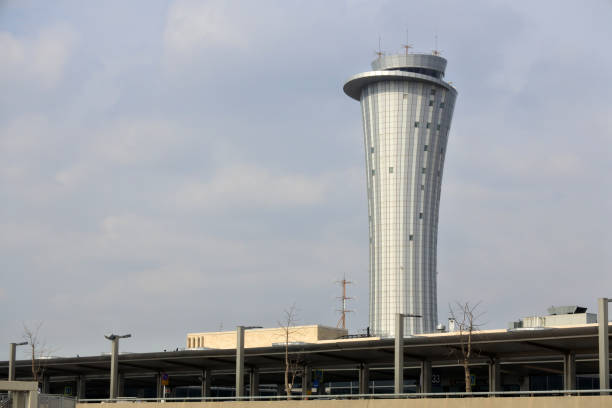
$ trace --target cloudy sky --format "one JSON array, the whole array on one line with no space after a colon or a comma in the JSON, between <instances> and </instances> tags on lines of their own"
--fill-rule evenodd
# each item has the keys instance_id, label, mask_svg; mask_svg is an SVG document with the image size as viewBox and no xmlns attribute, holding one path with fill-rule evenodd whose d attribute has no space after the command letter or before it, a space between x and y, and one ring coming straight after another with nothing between
<instances>
[{"instance_id":1,"label":"cloudy sky","mask_svg":"<svg viewBox=\"0 0 612 408\"><path fill-rule=\"evenodd\" d=\"M448 60L447 77L459 91L445 164L439 231L439 318L446 321L449 301L481 301L487 328L498 328L519 317L544 312L549 305L580 304L594 310L597 296L612 296L612 181L612 52L612 1L603 1L404 1L75 1L0 1L0 345L21 339L24 326L44 322L40 334L56 355L97 354L110 347L102 334L130 332L134 337L122 343L122 351L153 351L184 346L186 332L231 329L237 324L273 326L294 302L300 323L336 324L340 278L352 280L349 325L355 333L367 327L367 209L360 104L342 94L342 84L350 75L368 70L380 37L384 52L397 53L408 36L416 51L431 52L437 34L439 48ZM0 359L8 357L2 345Z\"/></svg>"}]
</instances>

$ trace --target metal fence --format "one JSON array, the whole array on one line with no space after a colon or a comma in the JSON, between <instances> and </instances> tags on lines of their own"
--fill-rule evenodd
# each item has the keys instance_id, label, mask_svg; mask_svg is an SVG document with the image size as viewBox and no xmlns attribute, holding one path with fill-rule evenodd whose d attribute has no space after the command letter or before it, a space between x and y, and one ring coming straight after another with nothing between
<instances>
[{"instance_id":1,"label":"metal fence","mask_svg":"<svg viewBox=\"0 0 612 408\"><path fill-rule=\"evenodd\" d=\"M294 400L332 400L379 399L409 399L432 398L477 398L500 397L523 397L568 396L612 394L612 389L606 390L557 390L535 391L510 391L488 392L473 392L469 393L463 392L430 393L374 394L357 394L309 395L293 395L289 397L285 395L273 396L251 396L237 397L233 396L225 397L194 397L172 398L153 398L121 397L114 399L79 399L79 403L124 402L198 402L231 401L271 401Z\"/></svg>"},{"instance_id":2,"label":"metal fence","mask_svg":"<svg viewBox=\"0 0 612 408\"><path fill-rule=\"evenodd\" d=\"M75 408L76 402L76 398L67 397L62 395L48 394L40 394L38 397L38 408Z\"/></svg>"},{"instance_id":3,"label":"metal fence","mask_svg":"<svg viewBox=\"0 0 612 408\"><path fill-rule=\"evenodd\" d=\"M0 393L0 408L9 408L11 405L12 400L11 399L9 393Z\"/></svg>"}]
</instances>

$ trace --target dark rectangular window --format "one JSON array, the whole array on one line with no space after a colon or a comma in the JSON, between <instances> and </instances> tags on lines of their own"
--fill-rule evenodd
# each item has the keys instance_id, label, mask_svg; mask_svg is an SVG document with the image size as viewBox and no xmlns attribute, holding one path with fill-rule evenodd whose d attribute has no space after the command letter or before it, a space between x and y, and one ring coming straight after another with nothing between
<instances>
[{"instance_id":1,"label":"dark rectangular window","mask_svg":"<svg viewBox=\"0 0 612 408\"><path fill-rule=\"evenodd\" d=\"M393 167L389 167L389 172L391 175L394 171L394 168Z\"/></svg>"},{"instance_id":2,"label":"dark rectangular window","mask_svg":"<svg viewBox=\"0 0 612 408\"><path fill-rule=\"evenodd\" d=\"M430 99L429 104L430 107L434 105L434 101L432 99L431 101Z\"/></svg>"},{"instance_id":3,"label":"dark rectangular window","mask_svg":"<svg viewBox=\"0 0 612 408\"><path fill-rule=\"evenodd\" d=\"M423 212L419 213L419 219L422 219L423 217L423 213L421 213Z\"/></svg>"},{"instance_id":4,"label":"dark rectangular window","mask_svg":"<svg viewBox=\"0 0 612 408\"><path fill-rule=\"evenodd\" d=\"M371 172L373 177L375 174L375 169L371 169L373 170Z\"/></svg>"},{"instance_id":5,"label":"dark rectangular window","mask_svg":"<svg viewBox=\"0 0 612 408\"><path fill-rule=\"evenodd\" d=\"M443 102L441 102L439 106L440 108L444 108L445 103Z\"/></svg>"},{"instance_id":6,"label":"dark rectangular window","mask_svg":"<svg viewBox=\"0 0 612 408\"><path fill-rule=\"evenodd\" d=\"M426 127L428 130L430 128L431 124L430 122L427 122Z\"/></svg>"},{"instance_id":7,"label":"dark rectangular window","mask_svg":"<svg viewBox=\"0 0 612 408\"><path fill-rule=\"evenodd\" d=\"M414 127L417 128L419 127L419 123L417 120L414 124Z\"/></svg>"},{"instance_id":8,"label":"dark rectangular window","mask_svg":"<svg viewBox=\"0 0 612 408\"><path fill-rule=\"evenodd\" d=\"M422 174L425 174L426 172L426 168L422 168Z\"/></svg>"},{"instance_id":9,"label":"dark rectangular window","mask_svg":"<svg viewBox=\"0 0 612 408\"><path fill-rule=\"evenodd\" d=\"M437 124L437 130L440 130L441 126L440 124Z\"/></svg>"},{"instance_id":10,"label":"dark rectangular window","mask_svg":"<svg viewBox=\"0 0 612 408\"><path fill-rule=\"evenodd\" d=\"M424 145L424 151L428 151L428 145Z\"/></svg>"},{"instance_id":11,"label":"dark rectangular window","mask_svg":"<svg viewBox=\"0 0 612 408\"><path fill-rule=\"evenodd\" d=\"M421 185L421 190L424 191L425 187L424 185Z\"/></svg>"},{"instance_id":12,"label":"dark rectangular window","mask_svg":"<svg viewBox=\"0 0 612 408\"><path fill-rule=\"evenodd\" d=\"M409 240L412 241L413 241L413 236L411 233L409 236Z\"/></svg>"}]
</instances>

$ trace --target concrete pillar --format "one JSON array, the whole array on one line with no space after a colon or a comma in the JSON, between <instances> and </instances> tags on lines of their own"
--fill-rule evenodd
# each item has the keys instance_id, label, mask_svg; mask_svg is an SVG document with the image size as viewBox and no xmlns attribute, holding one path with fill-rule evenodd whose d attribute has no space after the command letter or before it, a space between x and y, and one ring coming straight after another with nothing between
<instances>
[{"instance_id":1,"label":"concrete pillar","mask_svg":"<svg viewBox=\"0 0 612 408\"><path fill-rule=\"evenodd\" d=\"M163 393L162 380L162 373L160 373L158 372L156 376L156 397L157 399L161 399L163 398L162 391Z\"/></svg>"},{"instance_id":2,"label":"concrete pillar","mask_svg":"<svg viewBox=\"0 0 612 408\"><path fill-rule=\"evenodd\" d=\"M125 395L125 378L123 374L119 373L118 373L116 379L117 377L117 397L124 397Z\"/></svg>"},{"instance_id":3,"label":"concrete pillar","mask_svg":"<svg viewBox=\"0 0 612 408\"><path fill-rule=\"evenodd\" d=\"M404 389L404 376L403 378L404 360L403 346L404 340L404 317L401 313L396 314L395 331L395 346L394 353L395 357L394 362L394 393L397 394L403 393Z\"/></svg>"},{"instance_id":4,"label":"concrete pillar","mask_svg":"<svg viewBox=\"0 0 612 408\"><path fill-rule=\"evenodd\" d=\"M109 398L114 400L117 396L118 378L118 363L119 343L119 339L120 338L116 337L111 340L111 362L110 379L110 383Z\"/></svg>"},{"instance_id":5,"label":"concrete pillar","mask_svg":"<svg viewBox=\"0 0 612 408\"><path fill-rule=\"evenodd\" d=\"M564 355L564 390L576 390L576 360L574 352L569 352Z\"/></svg>"},{"instance_id":6,"label":"concrete pillar","mask_svg":"<svg viewBox=\"0 0 612 408\"><path fill-rule=\"evenodd\" d=\"M28 392L27 401L28 399L28 408L37 408L39 407L38 398L38 392L36 391L32 391Z\"/></svg>"},{"instance_id":7,"label":"concrete pillar","mask_svg":"<svg viewBox=\"0 0 612 408\"><path fill-rule=\"evenodd\" d=\"M609 389L609 337L608 314L608 298L600 298L598 301L598 325L599 329L598 333L599 345L599 368L600 390ZM601 395L607 395L607 392L602 392Z\"/></svg>"},{"instance_id":8,"label":"concrete pillar","mask_svg":"<svg viewBox=\"0 0 612 408\"><path fill-rule=\"evenodd\" d=\"M237 331L236 352L236 364L235 381L236 397L244 397L244 326L237 326L236 333Z\"/></svg>"},{"instance_id":9,"label":"concrete pillar","mask_svg":"<svg viewBox=\"0 0 612 408\"><path fill-rule=\"evenodd\" d=\"M210 369L206 369L202 371L201 389L201 393L202 397L206 398L211 396L211 387L212 377Z\"/></svg>"},{"instance_id":10,"label":"concrete pillar","mask_svg":"<svg viewBox=\"0 0 612 408\"><path fill-rule=\"evenodd\" d=\"M77 379L76 389L77 387L76 393L77 399L85 399L86 397L86 378L80 375Z\"/></svg>"},{"instance_id":11,"label":"concrete pillar","mask_svg":"<svg viewBox=\"0 0 612 408\"><path fill-rule=\"evenodd\" d=\"M359 368L359 394L369 394L369 366L366 364L361 364Z\"/></svg>"},{"instance_id":12,"label":"concrete pillar","mask_svg":"<svg viewBox=\"0 0 612 408\"><path fill-rule=\"evenodd\" d=\"M530 391L530 380L528 375L525 375L522 379L520 385L520 391Z\"/></svg>"},{"instance_id":13,"label":"concrete pillar","mask_svg":"<svg viewBox=\"0 0 612 408\"><path fill-rule=\"evenodd\" d=\"M15 379L15 371L16 349L16 343L10 343L9 346L9 366L8 381L14 381Z\"/></svg>"},{"instance_id":14,"label":"concrete pillar","mask_svg":"<svg viewBox=\"0 0 612 408\"><path fill-rule=\"evenodd\" d=\"M421 361L420 377L421 393L431 393L432 375L432 370L431 361L427 360Z\"/></svg>"},{"instance_id":15,"label":"concrete pillar","mask_svg":"<svg viewBox=\"0 0 612 408\"><path fill-rule=\"evenodd\" d=\"M489 392L496 392L501 391L501 375L499 362L495 359L491 359L488 364L489 389Z\"/></svg>"},{"instance_id":16,"label":"concrete pillar","mask_svg":"<svg viewBox=\"0 0 612 408\"><path fill-rule=\"evenodd\" d=\"M45 394L49 394L50 392L49 376L47 375L43 375L42 378L42 384L41 393Z\"/></svg>"},{"instance_id":17,"label":"concrete pillar","mask_svg":"<svg viewBox=\"0 0 612 408\"><path fill-rule=\"evenodd\" d=\"M312 370L310 366L306 364L303 368L302 385L302 395L310 395L312 391Z\"/></svg>"},{"instance_id":18,"label":"concrete pillar","mask_svg":"<svg viewBox=\"0 0 612 408\"><path fill-rule=\"evenodd\" d=\"M253 401L256 398L252 398L259 396L259 373L256 368L252 368L250 371L249 376L249 380L250 396Z\"/></svg>"}]
</instances>

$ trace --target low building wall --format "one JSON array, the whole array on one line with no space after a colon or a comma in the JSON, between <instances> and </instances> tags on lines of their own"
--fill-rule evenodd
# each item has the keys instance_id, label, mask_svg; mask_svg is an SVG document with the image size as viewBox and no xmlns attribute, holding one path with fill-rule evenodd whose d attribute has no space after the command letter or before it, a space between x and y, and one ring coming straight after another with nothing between
<instances>
[{"instance_id":1,"label":"low building wall","mask_svg":"<svg viewBox=\"0 0 612 408\"><path fill-rule=\"evenodd\" d=\"M310 408L523 408L579 408L607 408L612 407L612 396L561 396L557 397L508 397L486 398L438 398L416 399L375 399L353 400L306 400L280 401L206 402L172 402L160 403L154 402L138 403L138 408L261 408L265 407L276 408L289 408L293 407ZM99 403L82 403L76 405L76 408L108 408L109 403L99 407ZM134 403L127 403L121 402L112 404L112 408L134 408Z\"/></svg>"}]
</instances>

